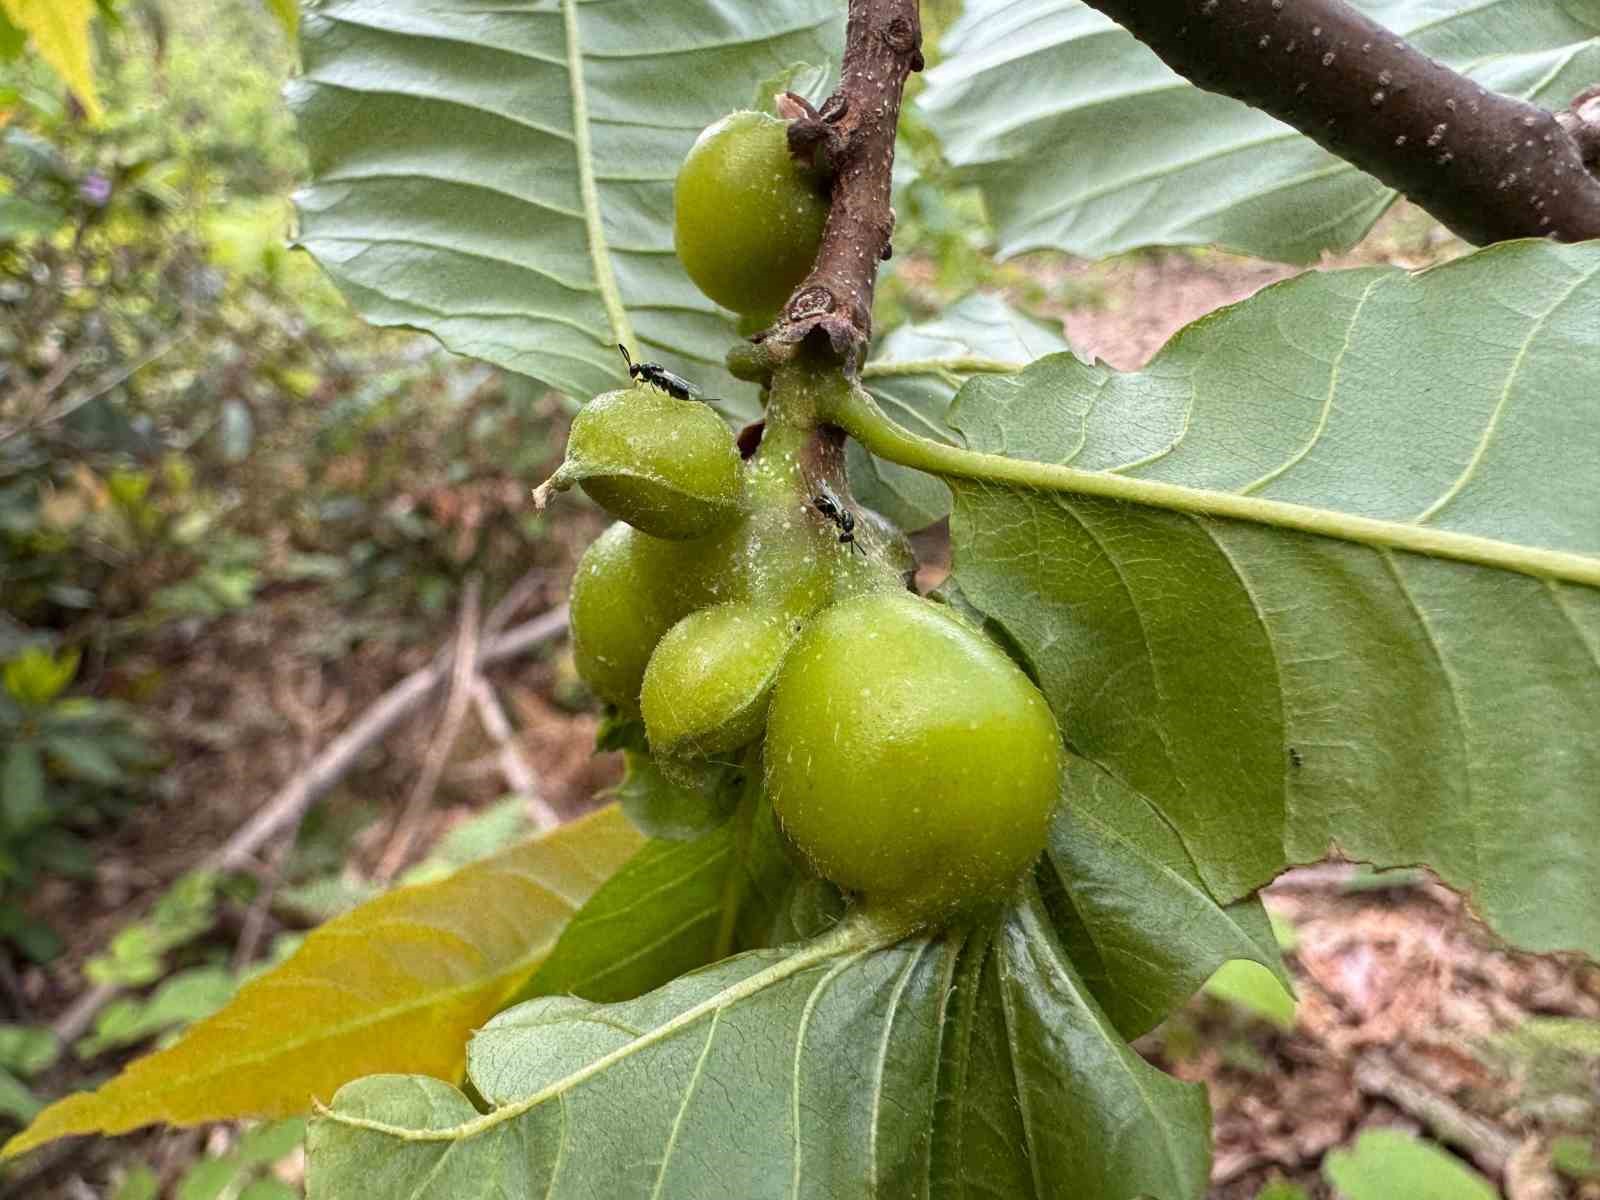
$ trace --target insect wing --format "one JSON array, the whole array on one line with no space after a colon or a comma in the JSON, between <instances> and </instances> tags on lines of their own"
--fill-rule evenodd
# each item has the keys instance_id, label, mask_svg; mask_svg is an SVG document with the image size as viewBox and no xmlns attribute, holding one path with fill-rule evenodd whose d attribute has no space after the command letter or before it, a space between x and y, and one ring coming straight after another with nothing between
<instances>
[{"instance_id":1,"label":"insect wing","mask_svg":"<svg viewBox=\"0 0 1600 1200\"><path fill-rule=\"evenodd\" d=\"M682 377L657 365L656 370L657 379L665 391L679 399L689 399L697 395L699 391L698 387Z\"/></svg>"}]
</instances>

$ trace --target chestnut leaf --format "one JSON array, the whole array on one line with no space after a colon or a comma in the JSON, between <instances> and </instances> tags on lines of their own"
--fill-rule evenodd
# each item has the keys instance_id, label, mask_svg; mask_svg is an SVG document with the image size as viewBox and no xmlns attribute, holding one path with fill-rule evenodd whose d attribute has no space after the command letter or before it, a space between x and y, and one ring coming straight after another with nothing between
<instances>
[{"instance_id":1,"label":"chestnut leaf","mask_svg":"<svg viewBox=\"0 0 1600 1200\"><path fill-rule=\"evenodd\" d=\"M1000 626L1037 677L1080 764L1072 791L1111 786L1155 810L1179 836L1206 886L1222 904L1242 898L1291 863L1320 859L1331 847L1379 866L1425 863L1466 894L1494 929L1526 949L1600 951L1592 865L1600 850L1600 740L1600 479L1591 450L1600 419L1600 244L1506 243L1417 275L1387 268L1302 275L1188 326L1141 372L1121 373L1059 354L1015 376L971 380L951 415L972 446L1053 465L1029 488L955 479L955 577L967 601ZM1041 490L1042 477L1062 466L1086 492Z\"/></svg>"},{"instance_id":2,"label":"chestnut leaf","mask_svg":"<svg viewBox=\"0 0 1600 1200\"><path fill-rule=\"evenodd\" d=\"M385 1075L350 1084L311 1126L310 1200L399 1197L639 1195L750 1200L857 1195L940 1198L983 1194L1187 1200L1203 1193L1210 1163L1204 1092L1149 1067L1122 1041L1057 943L1036 893L1028 892L989 924L897 941L851 919L809 944L749 953L675 981L637 1000L602 1006L569 997L540 998L506 1011L478 1032L469 1047L469 1079L489 1108L481 1114L460 1092L436 1080Z\"/></svg>"},{"instance_id":3,"label":"chestnut leaf","mask_svg":"<svg viewBox=\"0 0 1600 1200\"><path fill-rule=\"evenodd\" d=\"M726 374L722 356L738 338L733 317L699 294L673 256L673 177L698 132L787 62L837 62L843 7L832 0L765 0L759 4L659 3L637 0L487 6L474 0L325 0L307 10L301 25L302 75L288 90L310 158L310 182L297 196L300 238L369 323L425 329L452 350L524 374L582 400L626 380L617 342L687 377L734 412L755 413L755 388Z\"/></svg>"}]
</instances>

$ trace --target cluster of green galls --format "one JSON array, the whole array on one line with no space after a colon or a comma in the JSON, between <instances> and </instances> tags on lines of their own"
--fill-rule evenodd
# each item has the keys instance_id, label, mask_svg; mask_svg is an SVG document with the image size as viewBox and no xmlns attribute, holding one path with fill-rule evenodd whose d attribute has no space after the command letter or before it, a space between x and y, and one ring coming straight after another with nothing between
<instances>
[{"instance_id":1,"label":"cluster of green galls","mask_svg":"<svg viewBox=\"0 0 1600 1200\"><path fill-rule=\"evenodd\" d=\"M801 465L814 431L771 410L764 438L746 461L726 423L706 404L664 394L643 382L595 397L576 418L556 487L578 484L617 521L589 548L578 566L570 597L576 669L600 699L644 724L651 757L667 778L685 787L703 787L729 764L756 764L784 836L809 867L895 921L931 921L1005 894L1039 854L1059 792L1060 740L1050 710L1036 687L1004 652L950 609L907 590L915 560L903 536L883 518L856 508L855 547L813 503L821 484ZM676 188L676 250L694 280L716 301L748 316L769 318L810 268L826 216L827 198L790 161L781 120L738 112L706 130L687 158Z\"/></svg>"}]
</instances>

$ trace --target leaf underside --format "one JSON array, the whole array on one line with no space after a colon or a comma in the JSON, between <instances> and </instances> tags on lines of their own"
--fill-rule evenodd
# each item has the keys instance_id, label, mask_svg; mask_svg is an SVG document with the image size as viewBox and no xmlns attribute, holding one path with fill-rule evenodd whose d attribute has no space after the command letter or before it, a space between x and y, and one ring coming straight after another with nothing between
<instances>
[{"instance_id":1,"label":"leaf underside","mask_svg":"<svg viewBox=\"0 0 1600 1200\"><path fill-rule=\"evenodd\" d=\"M312 1129L311 1200L351 1197L582 1196L718 1198L1039 1196L1178 1200L1202 1194L1209 1161L1204 1092L1150 1068L1124 1044L1058 945L1035 895L982 927L882 947L847 923L819 943L744 955L686 977L635 1001L598 1007L569 997L537 1000L500 1014L471 1043L469 1077L492 1109L482 1118L461 1093L434 1080L382 1076L350 1085Z\"/></svg>"},{"instance_id":2,"label":"leaf underside","mask_svg":"<svg viewBox=\"0 0 1600 1200\"><path fill-rule=\"evenodd\" d=\"M755 390L725 373L722 355L738 339L733 318L700 295L679 266L672 247L673 179L700 129L751 97L756 85L798 61L836 62L842 27L836 0L772 0L735 6L699 0L485 4L475 0L328 0L307 12L300 30L304 73L288 90L311 158L311 183L297 196L301 245L312 252L370 322L427 330L452 349L525 374L583 400L626 379L615 345L637 334L639 352L689 376L732 410L754 412Z\"/></svg>"},{"instance_id":3,"label":"leaf underside","mask_svg":"<svg viewBox=\"0 0 1600 1200\"><path fill-rule=\"evenodd\" d=\"M1504 571L1253 524L1070 495L960 483L952 526L957 579L965 597L1004 629L1036 672L1075 753L1068 793L1099 811L1146 806L1176 831L1207 887L1224 903L1245 895L1290 863L1318 858L1330 848L1383 866L1425 862L1470 896L1496 930L1528 949L1600 951L1600 905L1593 886L1600 820L1600 590L1523 571L1518 555L1527 546L1562 552L1579 565L1600 559L1600 477L1592 453L1600 416L1600 244L1509 243L1417 276L1387 268L1298 277L1187 327L1144 371L1124 374L1059 355L1016 377L974 379L961 393L951 419L978 449L1494 539L1503 544Z\"/></svg>"},{"instance_id":4,"label":"leaf underside","mask_svg":"<svg viewBox=\"0 0 1600 1200\"><path fill-rule=\"evenodd\" d=\"M931 71L916 104L965 178L980 184L998 230L1003 256L1049 247L1095 258L1143 246L1216 244L1259 256L1300 264L1356 243L1395 199L1396 193L1258 109L1193 87L1123 29L1078 0L970 0L942 44L943 61ZM1419 51L1469 75L1483 86L1557 110L1600 77L1600 8L1559 0L1351 0L1357 8L1412 42Z\"/></svg>"},{"instance_id":5,"label":"leaf underside","mask_svg":"<svg viewBox=\"0 0 1600 1200\"><path fill-rule=\"evenodd\" d=\"M964 360L979 358L1022 365L1041 357L1069 349L1057 328L1014 309L1001 297L986 293L971 293L928 321L896 327L876 348L866 371L867 386L887 414L907 429L936 440L954 443L959 439L945 421L947 410L962 382L973 373ZM866 507L879 511L909 532L921 529L949 515L951 498L947 486L930 475L873 457L853 441L847 444L847 464L853 496Z\"/></svg>"},{"instance_id":6,"label":"leaf underside","mask_svg":"<svg viewBox=\"0 0 1600 1200\"><path fill-rule=\"evenodd\" d=\"M645 841L613 806L468 867L439 882L395 890L321 927L285 963L245 986L230 1005L192 1028L174 1047L139 1059L97 1091L70 1096L51 1106L4 1148L6 1158L70 1133L120 1133L155 1122L182 1125L246 1116L269 1117L305 1112L314 1098L327 1098L347 1081L378 1071L411 1071L449 1079L459 1078L464 1062L462 1047L469 1032L498 1010L550 953L568 919Z\"/></svg>"}]
</instances>

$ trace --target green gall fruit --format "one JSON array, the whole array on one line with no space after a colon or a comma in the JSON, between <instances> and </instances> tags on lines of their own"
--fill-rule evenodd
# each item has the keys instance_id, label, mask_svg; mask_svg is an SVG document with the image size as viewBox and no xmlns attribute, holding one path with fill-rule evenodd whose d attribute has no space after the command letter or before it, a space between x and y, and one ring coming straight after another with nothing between
<instances>
[{"instance_id":1,"label":"green gall fruit","mask_svg":"<svg viewBox=\"0 0 1600 1200\"><path fill-rule=\"evenodd\" d=\"M761 112L738 110L703 130L679 170L674 193L674 238L677 254L689 276L708 298L735 312L763 317L776 313L811 269L818 251L829 206L825 191L789 156L786 122Z\"/></svg>"},{"instance_id":2,"label":"green gall fruit","mask_svg":"<svg viewBox=\"0 0 1600 1200\"><path fill-rule=\"evenodd\" d=\"M646 670L639 700L653 756L670 770L672 762L706 757L739 749L760 737L772 688L785 655L797 634L799 622L779 608L747 603L724 603L693 613L681 620L660 640Z\"/></svg>"},{"instance_id":3,"label":"green gall fruit","mask_svg":"<svg viewBox=\"0 0 1600 1200\"><path fill-rule=\"evenodd\" d=\"M899 919L934 920L976 903L1003 897L1041 852L1059 793L1060 741L1052 713L1033 683L1002 651L943 608L911 594L884 592L855 597L829 608L810 623L786 657L769 705L765 762L766 789L785 833L823 877L861 894L865 903Z\"/></svg>"},{"instance_id":4,"label":"green gall fruit","mask_svg":"<svg viewBox=\"0 0 1600 1200\"><path fill-rule=\"evenodd\" d=\"M669 541L649 536L621 522L610 526L585 552L577 567L570 592L570 619L575 663L578 674L601 699L631 713L638 713L640 689L649 659L663 635L692 610L710 601L710 560L715 557L715 543Z\"/></svg>"},{"instance_id":5,"label":"green gall fruit","mask_svg":"<svg viewBox=\"0 0 1600 1200\"><path fill-rule=\"evenodd\" d=\"M738 543L730 547L729 569L743 599L804 618L832 600L838 571L849 564L847 548L837 547L831 536L808 517L798 501L780 505L757 507L740 530Z\"/></svg>"},{"instance_id":6,"label":"green gall fruit","mask_svg":"<svg viewBox=\"0 0 1600 1200\"><path fill-rule=\"evenodd\" d=\"M676 399L645 388L631 388L598 395L578 413L571 427L565 463L545 488L558 491L576 482L607 512L653 537L682 540L702 537L730 524L741 512L741 461L731 429L704 403Z\"/></svg>"}]
</instances>

